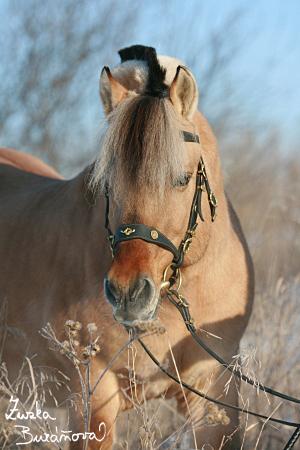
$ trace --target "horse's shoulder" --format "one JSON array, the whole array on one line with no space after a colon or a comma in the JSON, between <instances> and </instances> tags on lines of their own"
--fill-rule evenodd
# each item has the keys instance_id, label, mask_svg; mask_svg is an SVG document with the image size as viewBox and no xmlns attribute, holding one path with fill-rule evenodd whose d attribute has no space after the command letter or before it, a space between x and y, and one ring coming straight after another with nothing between
<instances>
[{"instance_id":1,"label":"horse's shoulder","mask_svg":"<svg viewBox=\"0 0 300 450\"><path fill-rule=\"evenodd\" d=\"M16 168L23 171L50 178L58 179L62 179L62 176L53 168L38 158L30 154L24 153L24 152L9 148L0 148L0 164L8 165Z\"/></svg>"}]
</instances>

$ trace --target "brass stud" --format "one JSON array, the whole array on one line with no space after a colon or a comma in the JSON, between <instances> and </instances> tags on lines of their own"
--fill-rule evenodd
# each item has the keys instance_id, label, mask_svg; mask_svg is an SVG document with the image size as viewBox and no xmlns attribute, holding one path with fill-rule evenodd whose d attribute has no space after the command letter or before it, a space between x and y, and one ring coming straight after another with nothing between
<instances>
[{"instance_id":1,"label":"brass stud","mask_svg":"<svg viewBox=\"0 0 300 450\"><path fill-rule=\"evenodd\" d=\"M121 230L121 233L126 235L127 236L128 236L135 232L135 229L128 227L127 227L123 230Z\"/></svg>"},{"instance_id":2,"label":"brass stud","mask_svg":"<svg viewBox=\"0 0 300 450\"><path fill-rule=\"evenodd\" d=\"M151 230L150 234L152 239L155 240L159 239L158 238L158 232L155 230Z\"/></svg>"}]
</instances>

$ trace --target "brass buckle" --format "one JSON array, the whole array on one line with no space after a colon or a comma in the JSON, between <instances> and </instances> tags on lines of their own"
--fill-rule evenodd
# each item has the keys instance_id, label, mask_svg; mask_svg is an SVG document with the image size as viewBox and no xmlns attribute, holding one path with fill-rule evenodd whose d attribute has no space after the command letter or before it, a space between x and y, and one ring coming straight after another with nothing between
<instances>
[{"instance_id":1,"label":"brass buckle","mask_svg":"<svg viewBox=\"0 0 300 450\"><path fill-rule=\"evenodd\" d=\"M205 184L204 183L200 183L202 184L197 185L197 190L199 190L203 192L207 191L206 190L205 188Z\"/></svg>"},{"instance_id":2,"label":"brass buckle","mask_svg":"<svg viewBox=\"0 0 300 450\"><path fill-rule=\"evenodd\" d=\"M212 221L214 221L216 217L216 211L218 204L217 199L213 192L214 191L210 191L209 196L209 202L211 209L211 217Z\"/></svg>"},{"instance_id":3,"label":"brass buckle","mask_svg":"<svg viewBox=\"0 0 300 450\"><path fill-rule=\"evenodd\" d=\"M209 195L209 200L212 206L216 208L218 205L217 199L212 190Z\"/></svg>"},{"instance_id":4,"label":"brass buckle","mask_svg":"<svg viewBox=\"0 0 300 450\"><path fill-rule=\"evenodd\" d=\"M201 174L206 181L207 179L207 177L205 165L203 160L201 160L200 165L200 171L199 169L198 174Z\"/></svg>"},{"instance_id":5,"label":"brass buckle","mask_svg":"<svg viewBox=\"0 0 300 450\"><path fill-rule=\"evenodd\" d=\"M189 305L186 299L176 290L170 289L169 292L171 294L177 299L176 302L177 306L182 307L189 308Z\"/></svg>"},{"instance_id":6,"label":"brass buckle","mask_svg":"<svg viewBox=\"0 0 300 450\"><path fill-rule=\"evenodd\" d=\"M186 320L184 321L186 325L195 326L195 322L193 318L188 319L190 320Z\"/></svg>"},{"instance_id":7,"label":"brass buckle","mask_svg":"<svg viewBox=\"0 0 300 450\"><path fill-rule=\"evenodd\" d=\"M188 308L189 306L189 305L182 295L179 294L177 297L178 299L178 303L177 301L178 306Z\"/></svg>"},{"instance_id":8,"label":"brass buckle","mask_svg":"<svg viewBox=\"0 0 300 450\"><path fill-rule=\"evenodd\" d=\"M192 242L192 240L196 233L196 229L198 225L198 223L196 222L192 229L188 229L187 231L187 235L189 236L184 242L182 248L183 253L186 254L189 250L190 246Z\"/></svg>"},{"instance_id":9,"label":"brass buckle","mask_svg":"<svg viewBox=\"0 0 300 450\"><path fill-rule=\"evenodd\" d=\"M192 242L192 237L188 237L190 238L186 239L183 245L183 253L186 254L189 250L190 246Z\"/></svg>"}]
</instances>

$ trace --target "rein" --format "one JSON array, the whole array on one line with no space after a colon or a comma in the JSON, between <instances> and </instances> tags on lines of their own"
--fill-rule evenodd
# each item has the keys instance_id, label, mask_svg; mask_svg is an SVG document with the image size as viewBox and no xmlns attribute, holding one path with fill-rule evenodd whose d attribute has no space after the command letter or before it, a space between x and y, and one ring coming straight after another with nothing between
<instances>
[{"instance_id":1,"label":"rein","mask_svg":"<svg viewBox=\"0 0 300 450\"><path fill-rule=\"evenodd\" d=\"M183 263L185 255L189 249L198 224L197 219L204 221L201 205L202 193L206 191L209 204L212 222L216 219L217 200L210 186L203 158L200 156L197 170L195 190L191 206L188 224L184 237L177 248L168 237L155 228L142 224L121 224L113 234L110 224L109 217L110 206L108 185L105 190L106 205L105 218L105 225L113 257L118 246L122 242L138 239L157 245L172 253L173 259L170 265L165 269L161 289L166 288L166 297L179 311L189 332L196 343L225 368L242 381L272 395L300 405L300 400L259 383L257 384L250 378L245 375L239 370L234 368L209 347L199 336L189 310L189 303L179 292L181 281L181 273L180 269ZM139 343L158 368L170 378L183 387L201 397L218 405L254 416L258 418L295 428L293 433L283 450L292 450L300 436L300 423L293 422L267 416L232 405L210 397L192 386L179 379L168 371L155 357L143 341L138 337ZM199 135L182 130L183 141L188 142L200 143ZM168 279L168 270L172 273Z\"/></svg>"}]
</instances>

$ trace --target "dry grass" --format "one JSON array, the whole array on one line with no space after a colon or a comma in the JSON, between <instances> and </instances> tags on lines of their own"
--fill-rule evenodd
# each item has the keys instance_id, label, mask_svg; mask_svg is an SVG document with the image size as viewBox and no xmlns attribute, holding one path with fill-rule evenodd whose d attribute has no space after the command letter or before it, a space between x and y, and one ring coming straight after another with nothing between
<instances>
[{"instance_id":1,"label":"dry grass","mask_svg":"<svg viewBox=\"0 0 300 450\"><path fill-rule=\"evenodd\" d=\"M0 449L16 449L22 448L16 443L26 440L23 435L24 427L28 427L35 434L40 435L54 432L51 422L48 417L37 417L37 408L48 413L51 416L55 415L62 427L69 421L64 411L70 406L74 406L73 396L70 392L66 404L59 404L56 397L59 390L63 390L68 392L68 385L69 379L59 370L55 368L34 366L34 357L30 358L26 355L17 374L9 373L6 365L4 361L0 358ZM7 420L5 413L10 413L15 405L21 413L27 416L27 420ZM33 445L26 444L27 450L34 449L39 445ZM43 448L53 449L54 445L48 445L44 444ZM57 448L63 448L59 446L54 446ZM5 334L9 337L9 332Z\"/></svg>"},{"instance_id":2,"label":"dry grass","mask_svg":"<svg viewBox=\"0 0 300 450\"><path fill-rule=\"evenodd\" d=\"M298 332L299 328L300 306L299 300L300 290L300 276L287 281L279 278L274 286L269 290L257 294L254 311L247 331L242 342L242 346L256 348L255 373L259 380L265 384L287 394L300 398L299 378L300 372L299 336ZM264 393L259 394L243 385L242 394L243 398L248 400L251 408L266 414L274 410L280 405L275 415L285 420L300 421L299 407L292 403L280 400ZM269 423L262 434L260 440L259 448L279 449L283 447L294 429L286 427L275 427ZM261 426L253 419L249 420L244 449L253 449Z\"/></svg>"},{"instance_id":3,"label":"dry grass","mask_svg":"<svg viewBox=\"0 0 300 450\"><path fill-rule=\"evenodd\" d=\"M257 293L254 311L246 333L242 342L240 356L233 358L233 364L254 380L296 397L300 397L300 388L296 381L300 374L300 356L298 350L298 322L300 315L300 305L298 301L300 290L300 276L285 281L280 277L270 289ZM190 418L185 419L177 413L174 400L166 400L163 395L159 400L145 401L146 382L138 380L135 373L135 362L136 350L133 338L126 343L128 354L128 374L129 388L122 393L132 404L132 412L122 413L118 419L118 435L114 450L127 450L189 449L188 436L194 428L214 426L223 412L208 405L203 415L193 422ZM53 407L57 408L54 415L57 416L63 405L58 405L55 396L55 391L67 386L68 381L63 374L56 369L34 367L32 360L26 357L17 377L12 381L2 360L0 368L0 403L3 416L11 396L22 398L21 409L33 412L37 400L43 409L50 400ZM60 342L56 339L54 331L49 326L41 332L49 339L53 349L65 354L72 361L77 372L79 363L84 366L82 382L83 388L79 399L82 404L85 427L88 427L89 413L89 399L86 393L92 394L93 388L84 384L90 382L86 376L93 357L99 350L95 330L91 331L90 342L85 345L76 341L80 339L77 323L67 322L66 327L67 341ZM263 423L245 415L241 417L243 443L241 448L245 450L262 449L280 449L287 441L293 430L282 426L276 427L267 421ZM240 405L270 416L280 417L286 420L300 421L300 411L292 404L271 397L253 387L242 384L240 395ZM9 422L2 420L0 430L0 449L14 449L19 436ZM41 433L49 430L50 423L37 421L29 426ZM5 336L12 331L2 323L1 344L3 349ZM72 407L76 403L71 395ZM1 318L6 316L3 308ZM224 385L224 390L228 389L228 385ZM230 383L234 383L233 376Z\"/></svg>"}]
</instances>

